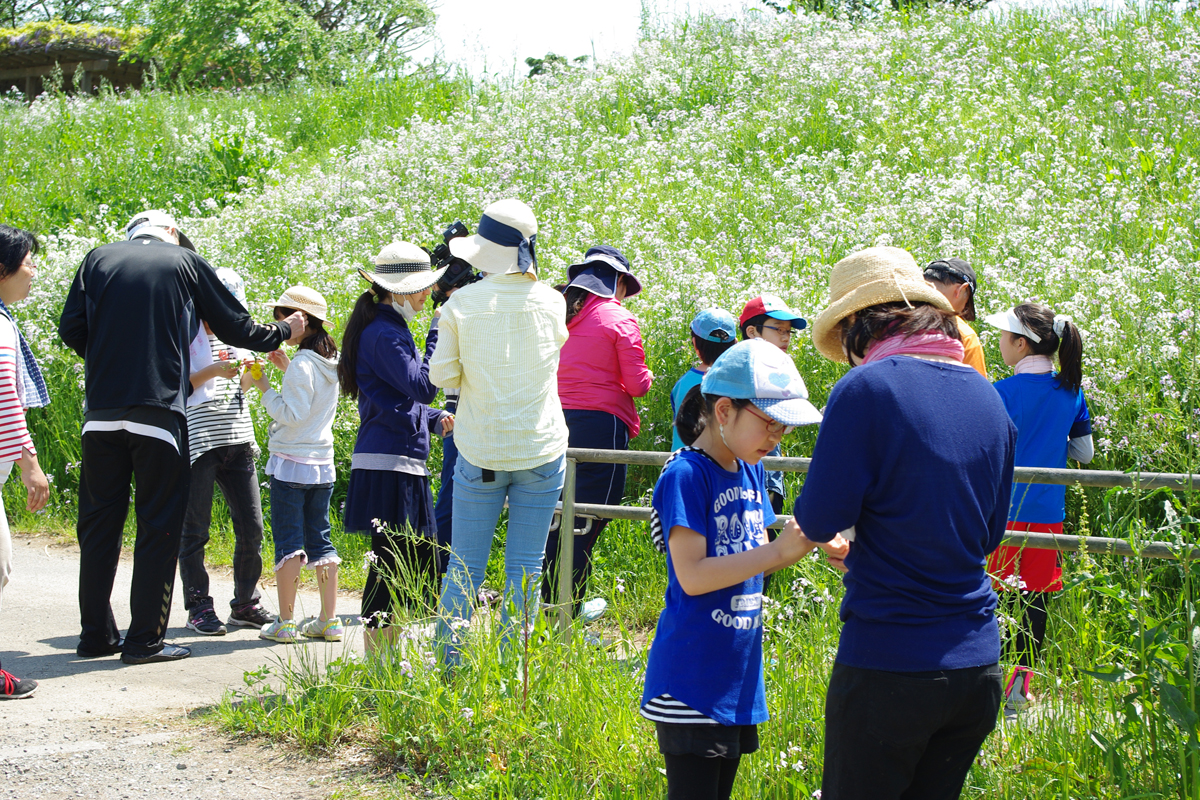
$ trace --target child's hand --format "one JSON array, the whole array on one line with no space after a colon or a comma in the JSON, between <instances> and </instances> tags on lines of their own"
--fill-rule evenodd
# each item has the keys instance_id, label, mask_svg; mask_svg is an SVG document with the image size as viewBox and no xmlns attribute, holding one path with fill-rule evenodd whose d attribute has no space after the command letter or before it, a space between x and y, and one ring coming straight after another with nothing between
<instances>
[{"instance_id":1,"label":"child's hand","mask_svg":"<svg viewBox=\"0 0 1200 800\"><path fill-rule=\"evenodd\" d=\"M281 350L276 350L266 354L268 361L282 372L286 372L290 364L290 360L286 354Z\"/></svg>"},{"instance_id":2,"label":"child's hand","mask_svg":"<svg viewBox=\"0 0 1200 800\"><path fill-rule=\"evenodd\" d=\"M237 361L218 361L212 365L214 376L227 380L231 380L237 377L240 366Z\"/></svg>"},{"instance_id":3,"label":"child's hand","mask_svg":"<svg viewBox=\"0 0 1200 800\"><path fill-rule=\"evenodd\" d=\"M805 537L800 527L793 517L789 519L773 544L778 548L786 566L798 561L814 549L816 545Z\"/></svg>"},{"instance_id":4,"label":"child's hand","mask_svg":"<svg viewBox=\"0 0 1200 800\"><path fill-rule=\"evenodd\" d=\"M239 384L242 391L247 391L253 384L254 377L252 372L254 365L253 360L246 360L243 365L245 368L241 375ZM261 376L261 368L259 368L259 373Z\"/></svg>"},{"instance_id":5,"label":"child's hand","mask_svg":"<svg viewBox=\"0 0 1200 800\"><path fill-rule=\"evenodd\" d=\"M455 417L449 414L441 418L441 425L443 438L453 432Z\"/></svg>"},{"instance_id":6,"label":"child's hand","mask_svg":"<svg viewBox=\"0 0 1200 800\"><path fill-rule=\"evenodd\" d=\"M846 574L847 570L844 561L849 552L850 546L850 542L844 538L841 534L837 534L833 539L826 543L818 545L826 554L828 563L837 570Z\"/></svg>"}]
</instances>

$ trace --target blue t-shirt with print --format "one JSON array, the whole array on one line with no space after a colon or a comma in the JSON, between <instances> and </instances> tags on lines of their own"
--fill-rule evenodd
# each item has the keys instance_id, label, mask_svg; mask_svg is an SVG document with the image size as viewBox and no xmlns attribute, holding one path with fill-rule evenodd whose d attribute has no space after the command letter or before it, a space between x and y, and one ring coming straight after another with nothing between
<instances>
[{"instance_id":1,"label":"blue t-shirt with print","mask_svg":"<svg viewBox=\"0 0 1200 800\"><path fill-rule=\"evenodd\" d=\"M1018 431L1014 463L1020 467L1066 468L1067 463L1068 440L1091 434L1090 416L1083 391L1073 392L1058 385L1056 374L1051 373L1031 374L1025 372L997 382L995 387ZM1065 517L1065 485L1014 483L1008 520L1044 524L1062 523Z\"/></svg>"},{"instance_id":2,"label":"blue t-shirt with print","mask_svg":"<svg viewBox=\"0 0 1200 800\"><path fill-rule=\"evenodd\" d=\"M642 704L665 693L724 725L757 724L768 720L762 666L762 574L758 574L739 584L696 596L687 595L678 582L669 548L667 555L668 585L647 666ZM674 526L683 526L706 536L708 557L721 557L767 544L766 527L776 519L766 498L763 466L740 463L738 472L728 472L700 451L682 451L666 466L654 490L653 503L667 537Z\"/></svg>"},{"instance_id":3,"label":"blue t-shirt with print","mask_svg":"<svg viewBox=\"0 0 1200 800\"><path fill-rule=\"evenodd\" d=\"M670 396L672 411L672 452L676 451L684 446L674 422L675 416L687 393L692 387L700 385L704 376L704 372L693 367L678 380L671 391Z\"/></svg>"}]
</instances>

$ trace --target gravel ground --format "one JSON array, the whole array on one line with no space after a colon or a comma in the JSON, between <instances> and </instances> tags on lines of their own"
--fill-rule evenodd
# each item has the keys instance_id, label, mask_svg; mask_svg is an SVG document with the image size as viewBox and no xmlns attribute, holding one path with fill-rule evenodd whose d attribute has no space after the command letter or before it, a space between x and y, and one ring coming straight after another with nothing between
<instances>
[{"instance_id":1,"label":"gravel ground","mask_svg":"<svg viewBox=\"0 0 1200 800\"><path fill-rule=\"evenodd\" d=\"M346 747L331 758L309 756L286 746L233 738L203 722L203 709L219 701L228 690L242 686L244 672L298 657L332 659L361 648L357 598L341 597L338 612L348 624L346 642L282 645L258 640L256 629L232 629L226 637L203 637L185 628L178 583L167 640L194 647L192 657L178 662L128 666L115 657L81 661L74 653L79 631L77 604L78 549L47 537L14 536L14 576L6 590L0 622L0 660L9 672L41 682L32 698L0 703L0 728L7 734L0 742L0 798L135 798L159 796L179 800L218 798L310 799L404 794L381 775L373 774L368 754ZM122 560L112 599L118 625L127 624L130 563ZM233 587L227 575L213 574L212 592L219 607L228 602ZM320 607L315 595L302 595L300 608L312 611ZM273 608L274 588L263 589L263 604Z\"/></svg>"}]
</instances>

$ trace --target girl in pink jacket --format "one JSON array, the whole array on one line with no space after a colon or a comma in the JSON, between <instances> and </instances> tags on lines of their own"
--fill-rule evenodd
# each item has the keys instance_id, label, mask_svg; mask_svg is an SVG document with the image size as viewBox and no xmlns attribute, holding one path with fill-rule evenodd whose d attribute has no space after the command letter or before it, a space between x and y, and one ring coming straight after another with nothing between
<instances>
[{"instance_id":1,"label":"girl in pink jacket","mask_svg":"<svg viewBox=\"0 0 1200 800\"><path fill-rule=\"evenodd\" d=\"M639 323L621 302L641 291L641 285L630 269L629 262L616 248L603 245L589 248L582 263L569 267L566 291L568 339L561 350L557 387L569 432L569 447L627 451L629 440L637 435L641 425L633 400L648 393L654 376L646 365ZM619 506L624 496L626 465L581 463L576 474L576 502ZM578 605L585 595L593 547L609 520L593 520L588 534L574 538L573 597ZM557 595L558 530L552 530L548 538L543 583L543 600L553 602ZM592 620L604 613L608 603L599 598L582 605L583 616ZM587 520L575 518L575 528L583 528Z\"/></svg>"}]
</instances>

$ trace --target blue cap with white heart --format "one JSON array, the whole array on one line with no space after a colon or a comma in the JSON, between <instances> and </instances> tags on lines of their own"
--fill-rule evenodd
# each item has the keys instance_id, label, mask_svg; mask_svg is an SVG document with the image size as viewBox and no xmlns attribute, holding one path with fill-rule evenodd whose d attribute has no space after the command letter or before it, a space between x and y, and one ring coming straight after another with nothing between
<instances>
[{"instance_id":1,"label":"blue cap with white heart","mask_svg":"<svg viewBox=\"0 0 1200 800\"><path fill-rule=\"evenodd\" d=\"M823 416L808 400L807 388L790 357L778 347L761 339L751 339L737 343L718 358L704 375L701 387L703 393L735 399L747 399L773 419L787 426L818 424Z\"/></svg>"}]
</instances>

